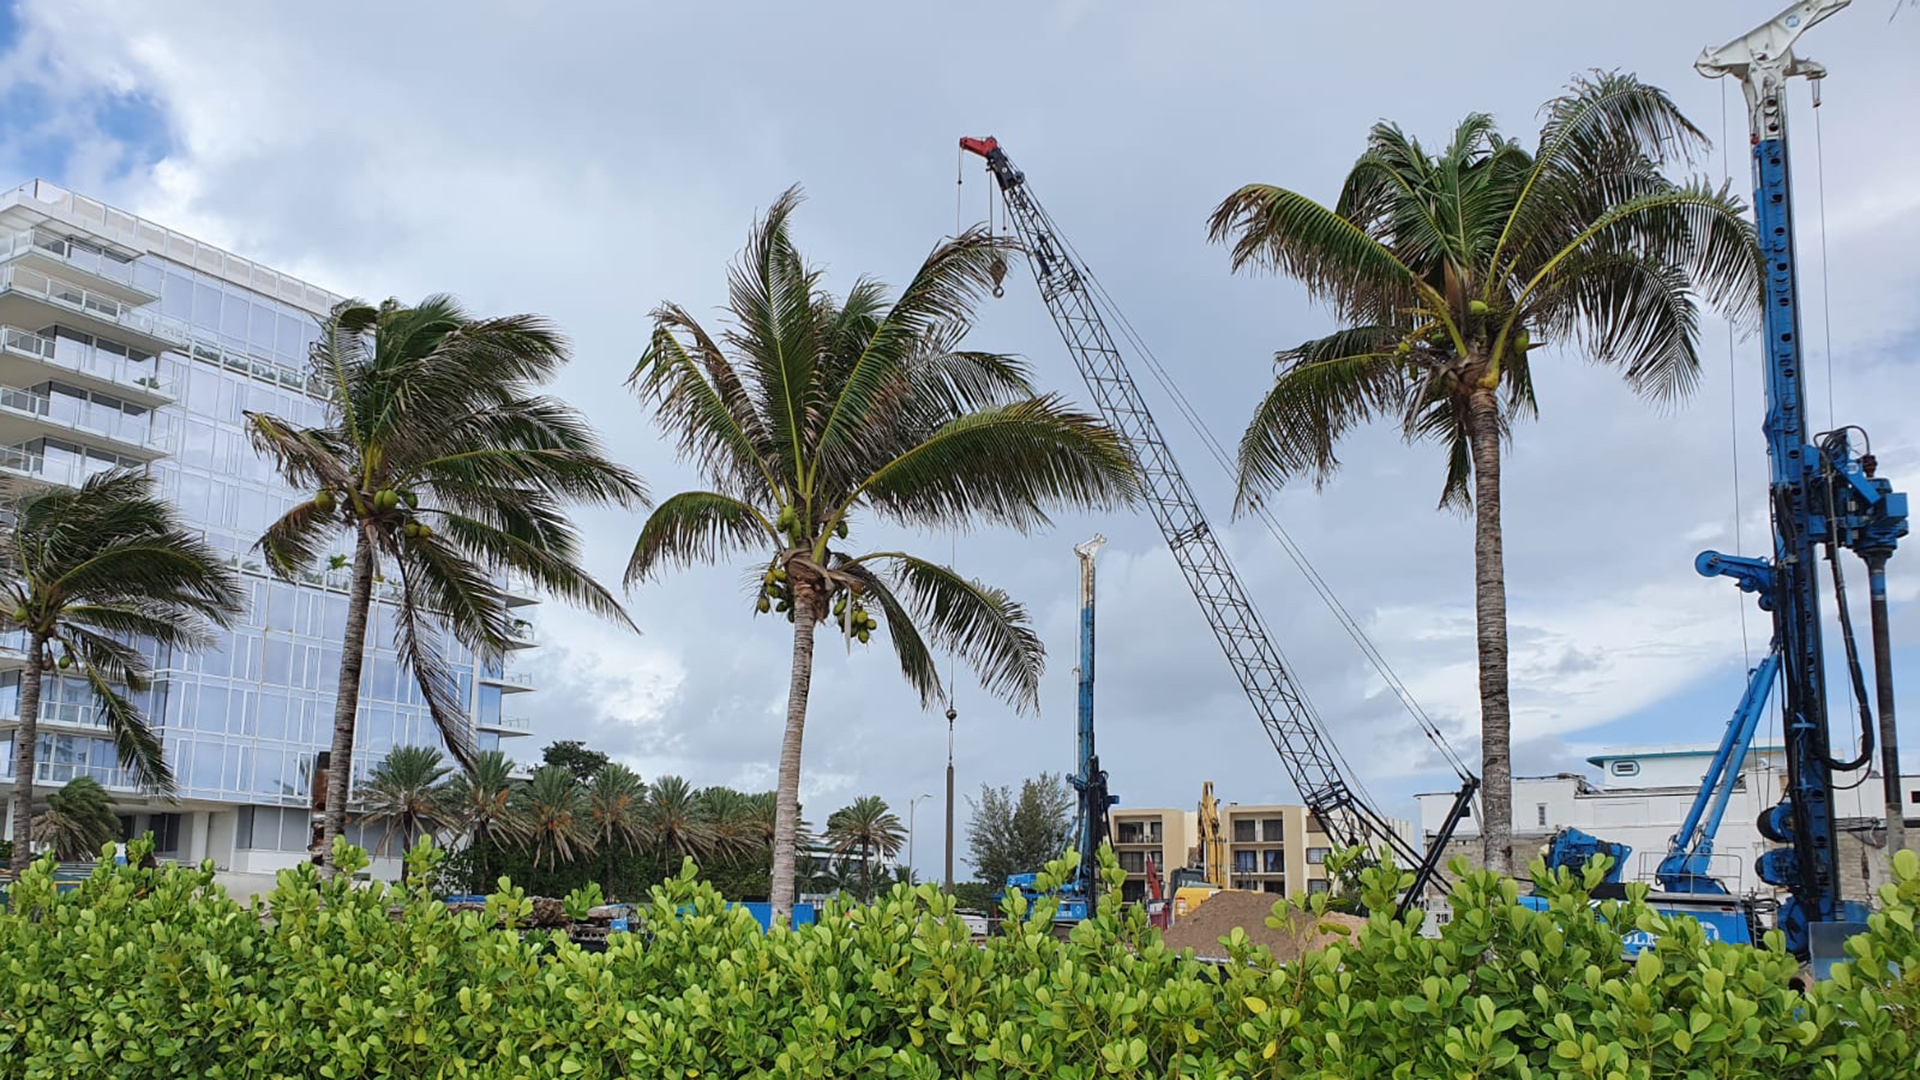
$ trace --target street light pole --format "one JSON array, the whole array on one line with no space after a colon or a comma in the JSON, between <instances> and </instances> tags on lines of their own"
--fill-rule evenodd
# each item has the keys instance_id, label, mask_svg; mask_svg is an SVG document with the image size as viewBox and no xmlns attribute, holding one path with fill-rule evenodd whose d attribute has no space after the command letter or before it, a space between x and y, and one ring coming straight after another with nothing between
<instances>
[{"instance_id":1,"label":"street light pole","mask_svg":"<svg viewBox=\"0 0 1920 1080\"><path fill-rule=\"evenodd\" d=\"M908 857L907 864L909 876L908 884L912 884L912 875L914 871L914 864L915 812L918 801L932 797L931 793L923 793L910 799L909 804Z\"/></svg>"},{"instance_id":2,"label":"street light pole","mask_svg":"<svg viewBox=\"0 0 1920 1080\"><path fill-rule=\"evenodd\" d=\"M949 733L946 778L944 888L949 895L954 891L954 821L955 799L954 746L954 723L958 713L950 703L945 715L949 724Z\"/></svg>"}]
</instances>

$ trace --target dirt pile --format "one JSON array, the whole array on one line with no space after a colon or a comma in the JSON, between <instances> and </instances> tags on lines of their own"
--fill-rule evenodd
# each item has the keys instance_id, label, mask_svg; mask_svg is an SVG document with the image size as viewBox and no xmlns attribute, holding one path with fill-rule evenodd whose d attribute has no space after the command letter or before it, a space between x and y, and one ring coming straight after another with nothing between
<instances>
[{"instance_id":1,"label":"dirt pile","mask_svg":"<svg viewBox=\"0 0 1920 1080\"><path fill-rule=\"evenodd\" d=\"M1266 946L1278 960L1289 961L1331 943L1347 939L1336 932L1317 928L1322 925L1336 924L1355 929L1366 924L1364 919L1332 912L1317 920L1309 913L1298 910L1291 911L1291 925L1276 930L1266 924L1277 896L1249 891L1223 891L1208 898L1161 936L1169 949L1191 949L1200 958L1226 958L1226 948L1218 941L1236 927L1242 928L1254 943Z\"/></svg>"}]
</instances>

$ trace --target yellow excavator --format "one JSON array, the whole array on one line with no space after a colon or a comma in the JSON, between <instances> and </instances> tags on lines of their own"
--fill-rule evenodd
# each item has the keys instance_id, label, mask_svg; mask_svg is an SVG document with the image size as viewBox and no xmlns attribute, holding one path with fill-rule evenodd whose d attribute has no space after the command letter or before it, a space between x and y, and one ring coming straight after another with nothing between
<instances>
[{"instance_id":1,"label":"yellow excavator","mask_svg":"<svg viewBox=\"0 0 1920 1080\"><path fill-rule=\"evenodd\" d=\"M1205 781L1198 807L1198 866L1173 871L1171 885L1173 916L1175 920L1187 915L1204 900L1227 887L1227 846L1211 781Z\"/></svg>"}]
</instances>

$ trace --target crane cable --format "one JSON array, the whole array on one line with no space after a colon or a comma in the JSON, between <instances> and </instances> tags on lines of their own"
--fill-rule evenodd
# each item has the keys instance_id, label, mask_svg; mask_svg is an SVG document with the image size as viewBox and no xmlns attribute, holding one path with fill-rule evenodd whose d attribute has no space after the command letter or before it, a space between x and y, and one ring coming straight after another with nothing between
<instances>
[{"instance_id":1,"label":"crane cable","mask_svg":"<svg viewBox=\"0 0 1920 1080\"><path fill-rule=\"evenodd\" d=\"M1471 771L1447 742L1444 733L1419 704L1400 677L1284 527L1261 501L1249 505L1350 637L1354 641L1428 739L1463 781ZM1124 312L1094 275L1075 248L1055 230L1054 236L1065 246L1130 344L1138 351L1153 376L1229 480L1238 482L1229 456L1173 378L1134 329Z\"/></svg>"},{"instance_id":2,"label":"crane cable","mask_svg":"<svg viewBox=\"0 0 1920 1080\"><path fill-rule=\"evenodd\" d=\"M1419 705L1387 661L1290 536L1263 506L1255 504L1257 514L1322 600L1387 683L1425 735L1464 781L1471 772L1447 743L1444 734ZM1075 261L1091 287L1093 295L1147 365L1149 371L1230 481L1235 477L1226 452L1164 366L1134 328L1124 312L1088 267L1084 258L1048 218L1049 231ZM1334 739L1325 739L1352 786L1369 805L1374 802ZM1303 689L1300 698L1314 724L1325 734L1325 724ZM1284 665L1285 657L1276 643L1275 648Z\"/></svg>"}]
</instances>

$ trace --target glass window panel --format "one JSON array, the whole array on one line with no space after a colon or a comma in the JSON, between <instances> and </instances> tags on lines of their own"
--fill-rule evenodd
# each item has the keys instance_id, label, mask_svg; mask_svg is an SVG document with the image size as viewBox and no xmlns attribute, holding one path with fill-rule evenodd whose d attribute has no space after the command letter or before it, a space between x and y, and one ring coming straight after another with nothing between
<instances>
[{"instance_id":1,"label":"glass window panel","mask_svg":"<svg viewBox=\"0 0 1920 1080\"><path fill-rule=\"evenodd\" d=\"M207 740L194 740L192 752L189 787L207 791L222 791L223 743Z\"/></svg>"},{"instance_id":2,"label":"glass window panel","mask_svg":"<svg viewBox=\"0 0 1920 1080\"><path fill-rule=\"evenodd\" d=\"M218 329L220 323L221 293L215 286L197 280L193 286L192 320L196 326L209 330Z\"/></svg>"},{"instance_id":3,"label":"glass window panel","mask_svg":"<svg viewBox=\"0 0 1920 1080\"><path fill-rule=\"evenodd\" d=\"M280 739L287 738L289 701L285 694L271 691L262 691L257 698L258 733L261 738Z\"/></svg>"},{"instance_id":4,"label":"glass window panel","mask_svg":"<svg viewBox=\"0 0 1920 1080\"><path fill-rule=\"evenodd\" d=\"M265 659L263 681L266 685L280 687L289 685L291 673L290 669L291 649L290 644L282 638L270 635L264 642Z\"/></svg>"},{"instance_id":5,"label":"glass window panel","mask_svg":"<svg viewBox=\"0 0 1920 1080\"><path fill-rule=\"evenodd\" d=\"M222 336L238 342L244 342L248 331L249 311L251 305L244 299L229 293L223 299L221 310L220 329Z\"/></svg>"},{"instance_id":6,"label":"glass window panel","mask_svg":"<svg viewBox=\"0 0 1920 1080\"><path fill-rule=\"evenodd\" d=\"M254 733L256 724L255 707L255 695L251 691L236 689L231 693L228 729L230 733L245 735Z\"/></svg>"},{"instance_id":7,"label":"glass window panel","mask_svg":"<svg viewBox=\"0 0 1920 1080\"><path fill-rule=\"evenodd\" d=\"M225 730L228 707L228 689L224 680L216 683L211 682L200 685L190 726L199 731L221 732Z\"/></svg>"},{"instance_id":8,"label":"glass window panel","mask_svg":"<svg viewBox=\"0 0 1920 1080\"><path fill-rule=\"evenodd\" d=\"M234 848L244 850L253 848L253 833L255 808L251 806L241 806L236 813Z\"/></svg>"},{"instance_id":9,"label":"glass window panel","mask_svg":"<svg viewBox=\"0 0 1920 1080\"><path fill-rule=\"evenodd\" d=\"M344 639L347 619L347 601L345 597L337 594L329 593L326 599L326 612L323 637L330 641L337 643ZM331 666L338 668L338 655L331 660Z\"/></svg>"},{"instance_id":10,"label":"glass window panel","mask_svg":"<svg viewBox=\"0 0 1920 1080\"><path fill-rule=\"evenodd\" d=\"M292 631L294 623L293 587L285 584L275 583L270 586L266 616L268 629L278 631Z\"/></svg>"},{"instance_id":11,"label":"glass window panel","mask_svg":"<svg viewBox=\"0 0 1920 1080\"><path fill-rule=\"evenodd\" d=\"M263 351L272 351L275 342L276 316L273 310L264 304L255 302L248 305L249 323L247 334L249 342L254 347Z\"/></svg>"}]
</instances>

